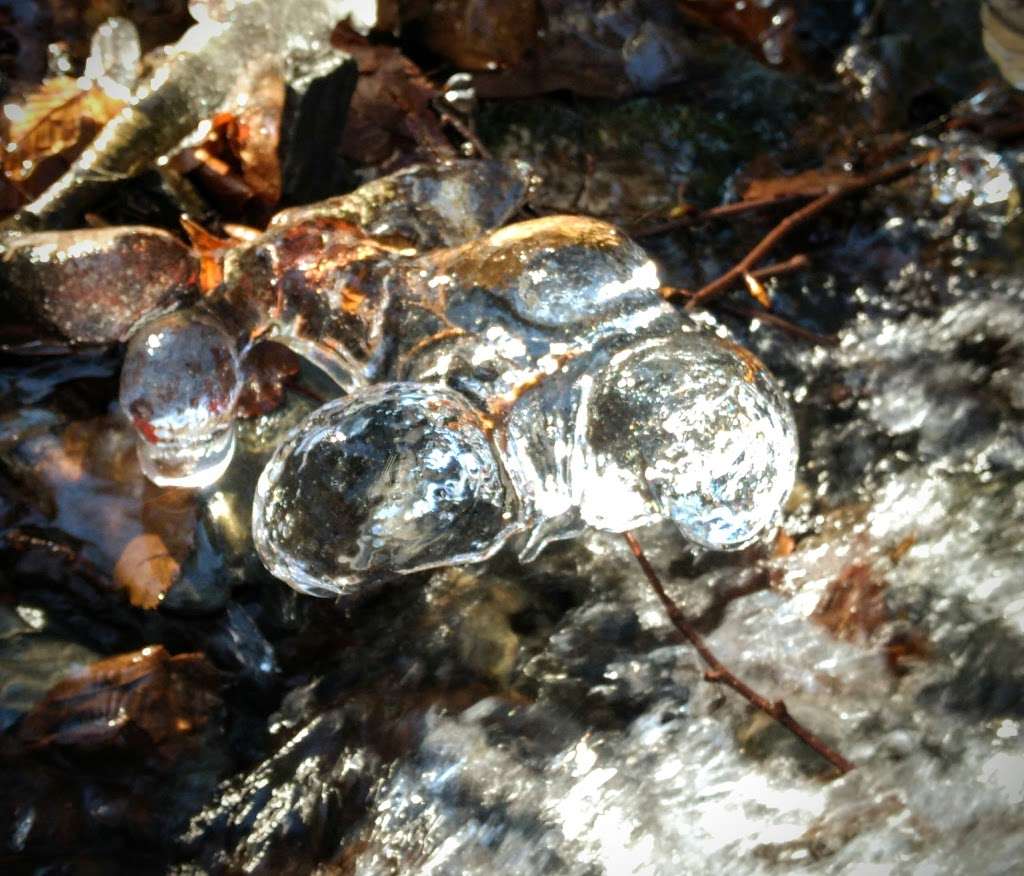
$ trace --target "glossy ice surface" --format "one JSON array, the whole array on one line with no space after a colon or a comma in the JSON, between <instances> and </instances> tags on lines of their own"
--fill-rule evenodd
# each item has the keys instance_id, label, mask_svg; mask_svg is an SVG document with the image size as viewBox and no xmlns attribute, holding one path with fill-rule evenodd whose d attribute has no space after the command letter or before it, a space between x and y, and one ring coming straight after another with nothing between
<instances>
[{"instance_id":1,"label":"glossy ice surface","mask_svg":"<svg viewBox=\"0 0 1024 876\"><path fill-rule=\"evenodd\" d=\"M507 542L527 561L552 541L574 537L588 526L616 532L669 517L687 538L713 549L735 549L750 543L774 522L793 482L798 447L789 408L778 386L753 355L680 314L659 297L657 270L643 250L610 224L582 217L555 216L521 222L479 235L480 228L503 223L525 193L523 169L487 173L469 162L446 169L449 191L471 191L474 179L505 180L484 198L462 197L470 217L439 208L429 230L396 214L394 200L365 191L281 216L262 237L224 258L224 284L199 306L144 326L132 341L122 384L122 405L136 424L146 473L164 483L211 484L229 463L237 366L231 344L243 355L251 338L271 336L308 357L334 378L346 394L315 412L277 449L260 479L253 526L257 550L269 570L298 590L318 595L348 592L366 582L429 568L484 560ZM381 215L405 236L401 249L372 240L351 223L374 227ZM172 349L177 343L196 376L175 384ZM416 212L415 174L400 181ZM423 198L436 200L440 186L419 186ZM460 244L432 250L437 239ZM394 182L370 184L386 194Z\"/></svg>"},{"instance_id":2,"label":"glossy ice surface","mask_svg":"<svg viewBox=\"0 0 1024 876\"><path fill-rule=\"evenodd\" d=\"M254 535L265 563L273 574L308 593L329 595L358 584L363 574L391 570L411 571L445 564L480 561L501 545L514 520L512 496L478 415L459 394L440 386L388 382L324 405L281 445L261 476L254 508Z\"/></svg>"},{"instance_id":3,"label":"glossy ice surface","mask_svg":"<svg viewBox=\"0 0 1024 876\"><path fill-rule=\"evenodd\" d=\"M363 34L375 23L375 5L364 0L211 0L189 4L196 23L174 44L167 47L147 78L135 85L133 76L121 75L133 62L132 46L123 26L111 25L97 36L95 60L104 66L99 83L127 103L55 184L16 214L17 227L61 227L72 221L113 181L135 175L194 136L199 126L225 107L244 105L254 70L277 69L290 82L337 63L339 55L330 45L331 30L342 20Z\"/></svg>"},{"instance_id":4,"label":"glossy ice surface","mask_svg":"<svg viewBox=\"0 0 1024 876\"><path fill-rule=\"evenodd\" d=\"M139 434L139 457L144 473L156 483L183 486L201 486L217 480L230 462L234 446L234 411L241 385L239 362L232 340L212 318L179 311L149 321L131 337L122 368L120 402Z\"/></svg>"}]
</instances>

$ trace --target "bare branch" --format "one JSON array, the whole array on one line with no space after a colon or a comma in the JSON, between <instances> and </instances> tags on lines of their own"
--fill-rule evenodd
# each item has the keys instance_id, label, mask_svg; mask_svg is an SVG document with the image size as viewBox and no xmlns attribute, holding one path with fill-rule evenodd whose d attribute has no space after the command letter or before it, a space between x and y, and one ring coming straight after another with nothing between
<instances>
[{"instance_id":1,"label":"bare branch","mask_svg":"<svg viewBox=\"0 0 1024 876\"><path fill-rule=\"evenodd\" d=\"M625 532L624 537L630 549L662 604L670 620L677 630L694 648L708 667L704 677L710 682L724 684L736 691L749 702L779 723L837 769L840 776L854 769L855 765L832 748L793 717L782 700L771 701L756 692L721 663L698 632L667 593L660 579L632 532Z\"/></svg>"},{"instance_id":2,"label":"bare branch","mask_svg":"<svg viewBox=\"0 0 1024 876\"><path fill-rule=\"evenodd\" d=\"M731 284L753 270L755 264L770 252L784 237L797 227L849 194L871 187L898 177L933 161L937 156L937 150L927 150L899 163L887 166L873 173L860 177L846 185L834 189L816 198L808 204L790 214L780 222L742 259L722 275L696 292L685 306L689 311L726 292Z\"/></svg>"}]
</instances>

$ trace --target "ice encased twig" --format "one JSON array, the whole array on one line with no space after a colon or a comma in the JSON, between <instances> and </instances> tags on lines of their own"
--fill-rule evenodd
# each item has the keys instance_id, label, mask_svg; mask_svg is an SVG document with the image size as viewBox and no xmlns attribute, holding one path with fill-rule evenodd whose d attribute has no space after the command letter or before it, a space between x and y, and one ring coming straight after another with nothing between
<instances>
[{"instance_id":1,"label":"ice encased twig","mask_svg":"<svg viewBox=\"0 0 1024 876\"><path fill-rule=\"evenodd\" d=\"M519 162L457 161L413 166L328 201L279 213L268 231L251 242L219 253L223 282L194 307L141 323L131 337L121 383L121 406L135 425L144 473L161 484L204 487L217 480L231 460L235 400L240 389L239 363L255 338L273 338L311 361L348 393L384 377L395 328L391 320L393 292L414 248L429 248L439 239L460 244L503 222L520 206L529 186L530 170ZM20 280L52 281L54 275L39 258L25 259ZM361 225L401 239L400 248L384 245L364 235ZM47 232L54 249L87 233ZM140 228L123 235L130 252L132 240L143 244L156 234ZM182 275L197 269L179 243ZM67 305L79 308L81 295Z\"/></svg>"}]
</instances>

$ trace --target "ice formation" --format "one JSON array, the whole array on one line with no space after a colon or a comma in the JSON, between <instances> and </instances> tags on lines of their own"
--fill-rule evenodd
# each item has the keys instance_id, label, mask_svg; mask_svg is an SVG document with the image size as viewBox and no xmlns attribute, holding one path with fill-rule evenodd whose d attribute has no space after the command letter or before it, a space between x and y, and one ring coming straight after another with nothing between
<instances>
[{"instance_id":1,"label":"ice formation","mask_svg":"<svg viewBox=\"0 0 1024 876\"><path fill-rule=\"evenodd\" d=\"M507 542L527 561L551 541L575 537L588 526L617 532L668 517L688 539L715 550L745 547L772 524L793 482L798 447L788 405L776 383L752 354L691 321L659 298L657 270L643 250L610 224L572 215L522 221L479 236L482 226L501 224L521 198L527 174L522 167L495 165L489 177L504 182L473 208L478 224L459 216L458 210L434 210L444 228L426 231L390 216L392 227L408 236L389 245L361 234L350 221L372 226L375 200L359 193L276 223L257 241L227 253L222 286L195 309L147 322L132 339L121 389L122 405L136 425L146 474L162 483L198 485L215 481L230 461L238 361L253 338L274 337L319 365L347 393L311 415L275 452L260 480L253 512L257 551L270 570L298 590L319 595L346 592L369 580L487 558ZM176 356L188 363L183 380L168 365ZM437 238L459 245L429 250ZM478 165L466 162L466 174L480 175ZM425 186L424 197L436 198L437 186Z\"/></svg>"},{"instance_id":2,"label":"ice formation","mask_svg":"<svg viewBox=\"0 0 1024 876\"><path fill-rule=\"evenodd\" d=\"M108 23L98 35L94 59L113 74L99 77L103 87L116 86L110 93L127 99L127 103L56 183L16 214L18 227L52 227L70 222L109 183L137 174L190 139L219 109L244 103L255 74L270 67L279 69L287 81L296 81L338 61L340 54L330 46L330 32L341 20L363 33L375 23L375 4L363 0L208 0L189 4L196 22L164 55L148 77L130 92L120 72L132 55L126 26Z\"/></svg>"}]
</instances>

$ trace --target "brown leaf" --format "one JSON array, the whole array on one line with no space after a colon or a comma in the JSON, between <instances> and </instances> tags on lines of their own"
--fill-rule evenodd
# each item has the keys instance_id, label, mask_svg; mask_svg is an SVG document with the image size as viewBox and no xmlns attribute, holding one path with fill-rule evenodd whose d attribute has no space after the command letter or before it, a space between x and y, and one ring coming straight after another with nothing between
<instances>
[{"instance_id":1,"label":"brown leaf","mask_svg":"<svg viewBox=\"0 0 1024 876\"><path fill-rule=\"evenodd\" d=\"M738 3L733 0L679 0L682 11L691 17L721 32L739 44L750 47L764 60L772 64L794 66L799 64L794 33L797 18L793 3L779 0Z\"/></svg>"},{"instance_id":2,"label":"brown leaf","mask_svg":"<svg viewBox=\"0 0 1024 876\"><path fill-rule=\"evenodd\" d=\"M762 178L751 181L742 192L742 200L747 201L796 196L816 197L829 191L856 183L861 179L857 175L818 168L787 176Z\"/></svg>"},{"instance_id":3,"label":"brown leaf","mask_svg":"<svg viewBox=\"0 0 1024 876\"><path fill-rule=\"evenodd\" d=\"M835 580L830 583L825 593L811 615L812 619L824 626L838 638L853 642L864 642L880 627L890 619L884 595L888 585L884 580L879 580L870 564L856 562L846 567Z\"/></svg>"},{"instance_id":4,"label":"brown leaf","mask_svg":"<svg viewBox=\"0 0 1024 876\"><path fill-rule=\"evenodd\" d=\"M372 44L343 26L334 30L332 44L354 57L359 75L349 108L342 139L342 150L345 156L361 164L378 164L394 158L396 154L421 152L431 157L454 157L454 150L444 134L433 103L439 92L418 67L392 46Z\"/></svg>"},{"instance_id":5,"label":"brown leaf","mask_svg":"<svg viewBox=\"0 0 1024 876\"><path fill-rule=\"evenodd\" d=\"M773 555L777 557L786 557L793 553L797 542L781 527L778 531L773 551Z\"/></svg>"},{"instance_id":6,"label":"brown leaf","mask_svg":"<svg viewBox=\"0 0 1024 876\"><path fill-rule=\"evenodd\" d=\"M892 674L897 677L905 676L910 670L909 664L920 663L927 660L932 656L933 648L923 634L915 630L904 630L893 634L885 644L885 654L887 666Z\"/></svg>"},{"instance_id":7,"label":"brown leaf","mask_svg":"<svg viewBox=\"0 0 1024 876\"><path fill-rule=\"evenodd\" d=\"M257 344L247 355L244 364L244 383L238 402L239 416L254 417L266 414L276 409L281 402L287 386L298 375L300 368L300 360L294 352L279 344L269 342Z\"/></svg>"},{"instance_id":8,"label":"brown leaf","mask_svg":"<svg viewBox=\"0 0 1024 876\"><path fill-rule=\"evenodd\" d=\"M282 188L281 168L278 152L286 89L284 80L278 69L268 68L253 77L248 85L246 105L238 112L218 112L212 118L210 131L201 143L183 150L173 157L173 166L178 172L191 175L194 182L231 214L264 224L281 198ZM203 290L209 289L205 282L211 278L208 263L203 265Z\"/></svg>"},{"instance_id":9,"label":"brown leaf","mask_svg":"<svg viewBox=\"0 0 1024 876\"><path fill-rule=\"evenodd\" d=\"M281 171L278 153L281 120L284 107L286 90L283 77L277 71L268 71L252 85L245 109L236 116L228 134L228 141L233 152L238 156L243 178L259 199L269 206L276 205L281 197Z\"/></svg>"},{"instance_id":10,"label":"brown leaf","mask_svg":"<svg viewBox=\"0 0 1024 876\"><path fill-rule=\"evenodd\" d=\"M425 45L461 69L478 71L514 66L538 40L539 12L537 0L439 0L434 2L422 23Z\"/></svg>"},{"instance_id":11,"label":"brown leaf","mask_svg":"<svg viewBox=\"0 0 1024 876\"><path fill-rule=\"evenodd\" d=\"M202 654L169 655L163 646L157 645L95 662L59 681L22 721L18 732L22 740L36 747L56 745L90 748L138 745L140 741L163 756L171 756L189 741L188 737L205 725L220 703L216 673Z\"/></svg>"},{"instance_id":12,"label":"brown leaf","mask_svg":"<svg viewBox=\"0 0 1024 876\"><path fill-rule=\"evenodd\" d=\"M182 216L179 220L198 258L199 265L198 282L200 292L205 295L213 291L223 280L223 268L222 259L224 250L237 245L233 239L217 237L188 216Z\"/></svg>"},{"instance_id":13,"label":"brown leaf","mask_svg":"<svg viewBox=\"0 0 1024 876\"><path fill-rule=\"evenodd\" d=\"M162 539L153 533L143 533L129 540L114 567L114 579L116 584L127 591L131 605L146 609L152 609L158 607L166 592L177 579L181 567L170 554Z\"/></svg>"},{"instance_id":14,"label":"brown leaf","mask_svg":"<svg viewBox=\"0 0 1024 876\"><path fill-rule=\"evenodd\" d=\"M123 102L109 96L98 85L83 89L73 77L56 77L45 81L27 97L21 108L21 115L10 124L8 138L14 149L9 148L2 154L5 173L16 183L26 182L41 161L49 157L62 156L70 160L94 137L101 127L123 107Z\"/></svg>"}]
</instances>

